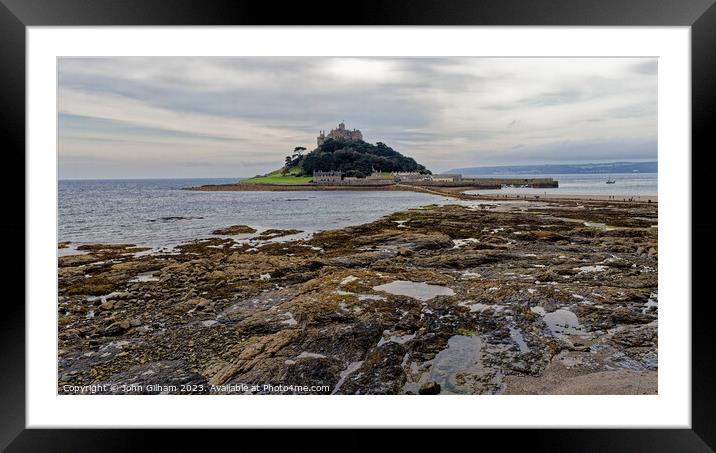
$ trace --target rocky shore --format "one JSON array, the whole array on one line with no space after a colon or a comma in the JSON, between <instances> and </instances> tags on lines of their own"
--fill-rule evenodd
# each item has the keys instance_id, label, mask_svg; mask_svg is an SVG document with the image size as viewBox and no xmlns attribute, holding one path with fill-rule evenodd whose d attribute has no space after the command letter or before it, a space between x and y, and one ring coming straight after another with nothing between
<instances>
[{"instance_id":1,"label":"rocky shore","mask_svg":"<svg viewBox=\"0 0 716 453\"><path fill-rule=\"evenodd\" d=\"M512 200L424 207L396 213L368 224L318 233L293 241L297 230L256 231L252 225L216 225L215 235L179 246L170 252L155 253L129 244L97 244L78 247L84 254L58 257L59 298L58 393L152 393L501 394L655 394L657 390L657 203L563 200L546 202Z\"/></svg>"}]
</instances>

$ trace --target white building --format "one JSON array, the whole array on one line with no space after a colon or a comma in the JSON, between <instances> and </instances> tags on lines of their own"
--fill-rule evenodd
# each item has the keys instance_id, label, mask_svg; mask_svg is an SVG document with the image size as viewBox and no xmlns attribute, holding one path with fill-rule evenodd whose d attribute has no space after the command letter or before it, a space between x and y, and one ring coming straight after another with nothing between
<instances>
[{"instance_id":1,"label":"white building","mask_svg":"<svg viewBox=\"0 0 716 453\"><path fill-rule=\"evenodd\" d=\"M428 181L430 180L430 175L425 174L421 174L417 172L392 172L392 176L397 180L403 182Z\"/></svg>"},{"instance_id":2,"label":"white building","mask_svg":"<svg viewBox=\"0 0 716 453\"><path fill-rule=\"evenodd\" d=\"M462 179L462 175L458 174L440 174L436 175L432 175L431 180L434 182L460 182Z\"/></svg>"},{"instance_id":3,"label":"white building","mask_svg":"<svg viewBox=\"0 0 716 453\"><path fill-rule=\"evenodd\" d=\"M342 173L339 171L313 171L313 184L340 184L342 179Z\"/></svg>"}]
</instances>

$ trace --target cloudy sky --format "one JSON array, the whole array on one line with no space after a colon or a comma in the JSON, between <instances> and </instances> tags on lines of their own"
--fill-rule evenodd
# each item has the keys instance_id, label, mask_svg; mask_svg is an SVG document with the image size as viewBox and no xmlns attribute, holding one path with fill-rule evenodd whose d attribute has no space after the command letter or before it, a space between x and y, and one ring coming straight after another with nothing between
<instances>
[{"instance_id":1,"label":"cloudy sky","mask_svg":"<svg viewBox=\"0 0 716 453\"><path fill-rule=\"evenodd\" d=\"M657 60L652 58L341 58L315 57L180 58L176 57L139 58L115 57L111 58L61 58L58 62L59 178L237 177L254 175L277 169L295 145L313 149L319 128L329 130L343 119L349 128L360 128L367 142L381 141L437 172L457 167L525 164L657 160Z\"/></svg>"}]
</instances>

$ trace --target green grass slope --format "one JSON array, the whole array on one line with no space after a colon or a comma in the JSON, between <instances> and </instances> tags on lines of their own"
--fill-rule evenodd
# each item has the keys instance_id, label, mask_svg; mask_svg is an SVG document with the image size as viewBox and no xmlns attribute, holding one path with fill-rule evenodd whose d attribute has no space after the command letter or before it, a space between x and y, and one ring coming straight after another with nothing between
<instances>
[{"instance_id":1,"label":"green grass slope","mask_svg":"<svg viewBox=\"0 0 716 453\"><path fill-rule=\"evenodd\" d=\"M267 184L288 185L307 184L311 182L313 178L310 176L294 176L300 169L291 169L286 175L282 175L280 169L262 176L257 176L240 181L241 183L254 184Z\"/></svg>"}]
</instances>

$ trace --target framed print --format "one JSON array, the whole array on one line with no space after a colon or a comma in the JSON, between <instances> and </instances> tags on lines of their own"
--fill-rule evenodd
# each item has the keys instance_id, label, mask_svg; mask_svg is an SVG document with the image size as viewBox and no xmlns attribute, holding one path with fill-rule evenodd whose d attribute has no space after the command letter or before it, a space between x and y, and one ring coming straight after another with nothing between
<instances>
[{"instance_id":1,"label":"framed print","mask_svg":"<svg viewBox=\"0 0 716 453\"><path fill-rule=\"evenodd\" d=\"M8 220L8 234L25 237L24 304L6 304L3 444L9 451L141 448L142 436L168 433L137 428L475 428L495 440L511 427L520 446L577 450L713 451L713 343L708 336L709 298L699 294L709 268L691 258L709 253L713 215L708 207L707 164L693 165L692 159L704 155L713 105L715 10L711 1L648 3L563 2L525 6L518 2L455 3L438 8L431 2L374 2L370 6L272 7L244 4L141 4L3 1L3 125L10 155L25 169L23 214ZM197 432L171 432L184 446L198 445ZM345 434L356 448L371 448L361 430ZM311 442L311 435L292 431L300 441ZM20 253L19 241L9 240L10 251Z\"/></svg>"}]
</instances>

